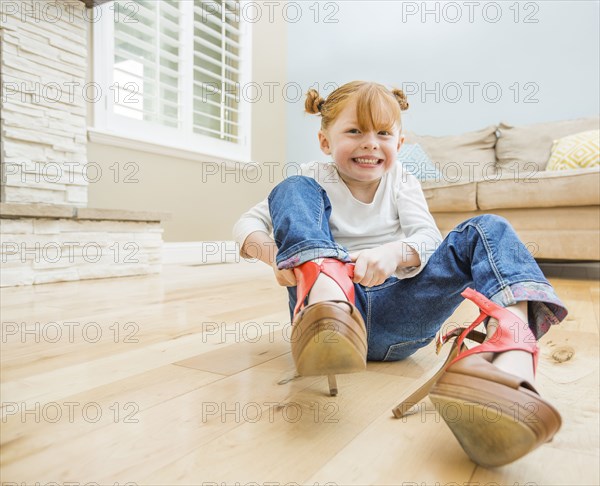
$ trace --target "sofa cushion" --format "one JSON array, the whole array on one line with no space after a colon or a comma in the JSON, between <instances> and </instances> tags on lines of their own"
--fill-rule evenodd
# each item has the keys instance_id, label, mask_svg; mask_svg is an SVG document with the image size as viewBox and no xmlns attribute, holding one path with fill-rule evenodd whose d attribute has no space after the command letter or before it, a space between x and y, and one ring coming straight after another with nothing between
<instances>
[{"instance_id":1,"label":"sofa cushion","mask_svg":"<svg viewBox=\"0 0 600 486\"><path fill-rule=\"evenodd\" d=\"M561 138L555 141L552 148L551 156L546 169L547 171L594 167L600 165L600 130L591 130Z\"/></svg>"},{"instance_id":2,"label":"sofa cushion","mask_svg":"<svg viewBox=\"0 0 600 486\"><path fill-rule=\"evenodd\" d=\"M508 219L526 248L537 259L584 260L598 260L600 254L598 233L600 226L600 206L583 206L581 207L568 207L521 209L499 209L491 211L479 211L436 213L432 214L440 231L444 237L458 224L479 214L492 213ZM515 248L505 248L506 251L515 252Z\"/></svg>"},{"instance_id":3,"label":"sofa cushion","mask_svg":"<svg viewBox=\"0 0 600 486\"><path fill-rule=\"evenodd\" d=\"M460 135L444 136L436 136L420 135L410 132L406 133L405 143L421 145L435 165L439 168L443 176L448 182L481 180L486 174L490 176L495 174L496 157L494 148L496 141L496 126L490 126L479 130L465 133Z\"/></svg>"},{"instance_id":4,"label":"sofa cushion","mask_svg":"<svg viewBox=\"0 0 600 486\"><path fill-rule=\"evenodd\" d=\"M440 172L430 159L426 152L422 148L419 144L410 144L404 143L399 151L397 159L403 166L405 170L421 181L424 181L430 179L439 180L442 176Z\"/></svg>"},{"instance_id":5,"label":"sofa cushion","mask_svg":"<svg viewBox=\"0 0 600 486\"><path fill-rule=\"evenodd\" d=\"M525 126L514 126L503 122L498 127L498 139L496 145L497 169L501 172L515 172L523 170L544 170L550 157L554 140L580 132L598 129L600 125L600 120L597 116L578 119L534 124Z\"/></svg>"},{"instance_id":6,"label":"sofa cushion","mask_svg":"<svg viewBox=\"0 0 600 486\"><path fill-rule=\"evenodd\" d=\"M482 210L487 210L501 208L529 208L600 205L600 168L592 168L588 169L576 169L560 171L532 171L528 177L517 177L517 173L512 174L507 173L494 179L477 182L477 206Z\"/></svg>"},{"instance_id":7,"label":"sofa cushion","mask_svg":"<svg viewBox=\"0 0 600 486\"><path fill-rule=\"evenodd\" d=\"M460 182L449 184L443 181L436 181L432 180L421 183L430 212L470 211L477 210L477 201L476 203L477 189L476 182Z\"/></svg>"}]
</instances>

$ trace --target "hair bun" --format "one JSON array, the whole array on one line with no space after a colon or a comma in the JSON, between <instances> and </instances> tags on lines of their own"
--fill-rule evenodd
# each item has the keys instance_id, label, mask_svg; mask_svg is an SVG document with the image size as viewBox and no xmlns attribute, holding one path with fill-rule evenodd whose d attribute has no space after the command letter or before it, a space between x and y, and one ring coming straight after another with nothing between
<instances>
[{"instance_id":1,"label":"hair bun","mask_svg":"<svg viewBox=\"0 0 600 486\"><path fill-rule=\"evenodd\" d=\"M316 90L311 88L308 91L306 95L305 107L305 111L312 114L320 113L323 105L325 101L319 94Z\"/></svg>"},{"instance_id":2,"label":"hair bun","mask_svg":"<svg viewBox=\"0 0 600 486\"><path fill-rule=\"evenodd\" d=\"M399 89L393 89L392 92L398 102L400 106L401 111L405 111L409 108L409 104L407 100L407 98L403 90Z\"/></svg>"}]
</instances>

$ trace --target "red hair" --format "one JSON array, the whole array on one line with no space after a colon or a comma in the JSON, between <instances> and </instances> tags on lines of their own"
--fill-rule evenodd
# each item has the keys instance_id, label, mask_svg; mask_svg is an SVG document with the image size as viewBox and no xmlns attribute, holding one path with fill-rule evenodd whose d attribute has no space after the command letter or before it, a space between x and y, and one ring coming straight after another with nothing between
<instances>
[{"instance_id":1,"label":"red hair","mask_svg":"<svg viewBox=\"0 0 600 486\"><path fill-rule=\"evenodd\" d=\"M325 101L316 90L312 89L308 91L305 103L305 111L312 114L320 113L321 117L321 128L325 130L331 124L350 101L357 100L356 111L358 128L364 131L373 130L377 131L384 130L390 131L395 125L401 130L401 111L408 109L409 105L404 92L400 89L394 89L390 90L378 83L361 81L353 81L338 88L329 95Z\"/></svg>"}]
</instances>

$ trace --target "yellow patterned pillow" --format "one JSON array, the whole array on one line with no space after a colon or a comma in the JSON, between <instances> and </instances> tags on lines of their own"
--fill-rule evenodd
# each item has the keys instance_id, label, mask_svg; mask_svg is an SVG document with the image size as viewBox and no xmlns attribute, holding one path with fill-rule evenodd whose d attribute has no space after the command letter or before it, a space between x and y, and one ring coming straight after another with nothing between
<instances>
[{"instance_id":1,"label":"yellow patterned pillow","mask_svg":"<svg viewBox=\"0 0 600 486\"><path fill-rule=\"evenodd\" d=\"M600 165L600 130L591 130L571 135L554 141L550 158L547 165L546 170L558 170L584 168L594 167Z\"/></svg>"}]
</instances>

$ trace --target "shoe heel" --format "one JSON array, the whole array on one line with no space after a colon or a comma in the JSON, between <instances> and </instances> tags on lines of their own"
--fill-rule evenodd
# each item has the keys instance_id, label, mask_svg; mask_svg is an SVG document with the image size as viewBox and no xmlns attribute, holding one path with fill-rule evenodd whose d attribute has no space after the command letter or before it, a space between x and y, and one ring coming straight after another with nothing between
<instances>
[{"instance_id":1,"label":"shoe heel","mask_svg":"<svg viewBox=\"0 0 600 486\"><path fill-rule=\"evenodd\" d=\"M360 372L366 370L367 340L366 326L355 304L354 285L352 281L354 266L331 258L325 258L319 263L308 261L293 269L297 280L297 301L293 316L292 329L292 356L298 373L303 376L323 375L328 377L330 397L339 394L335 374ZM324 273L339 285L347 299L324 301L305 306L305 301L320 273Z\"/></svg>"},{"instance_id":2,"label":"shoe heel","mask_svg":"<svg viewBox=\"0 0 600 486\"><path fill-rule=\"evenodd\" d=\"M427 396L430 390L435 384L445 371L446 368L449 362L456 357L458 350L456 346L453 346L443 365L423 384L395 407L392 411L395 418L402 418L403 416L412 414L411 409Z\"/></svg>"},{"instance_id":3,"label":"shoe heel","mask_svg":"<svg viewBox=\"0 0 600 486\"><path fill-rule=\"evenodd\" d=\"M495 467L510 463L524 456L552 438L561 427L562 420L558 411L548 402L541 398L532 384L516 376L498 369L484 353L499 353L512 350L526 351L532 354L535 373L539 348L527 322L520 320L515 314L491 301L473 289L467 288L461 295L475 303L480 309L480 316L468 327L454 330L438 338L438 349L451 338L455 338L450 355L457 351L456 357L449 356L437 381L431 378L425 386L394 410L394 415L405 414L412 401L423 397L426 389L435 381L428 393L430 399L464 450L474 463L486 467ZM498 327L490 339L474 329L487 315L498 320ZM469 349L463 343L464 338L482 343ZM512 331L515 323L520 331L516 336Z\"/></svg>"},{"instance_id":4,"label":"shoe heel","mask_svg":"<svg viewBox=\"0 0 600 486\"><path fill-rule=\"evenodd\" d=\"M335 375L328 375L328 383L330 392L330 396L334 397L337 396L338 392L338 388L337 384L336 377Z\"/></svg>"}]
</instances>

